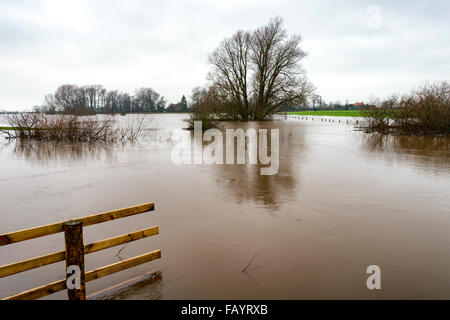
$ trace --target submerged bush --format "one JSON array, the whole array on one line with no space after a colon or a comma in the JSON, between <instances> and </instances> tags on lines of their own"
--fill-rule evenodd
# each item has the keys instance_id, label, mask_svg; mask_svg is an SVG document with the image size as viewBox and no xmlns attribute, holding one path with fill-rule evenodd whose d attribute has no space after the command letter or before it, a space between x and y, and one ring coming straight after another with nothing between
<instances>
[{"instance_id":1,"label":"submerged bush","mask_svg":"<svg viewBox=\"0 0 450 320\"><path fill-rule=\"evenodd\" d=\"M184 120L187 124L187 125L186 129L191 130L195 129L194 128L194 122L199 121L203 122L202 123L202 130L207 130L211 128L215 128L217 126L218 120L213 117L215 116L206 112L198 112L194 111L190 113L189 118Z\"/></svg>"},{"instance_id":2,"label":"submerged bush","mask_svg":"<svg viewBox=\"0 0 450 320\"><path fill-rule=\"evenodd\" d=\"M111 142L118 141L132 141L143 135L146 128L146 122L143 116L139 119L135 120L131 123L126 123L125 126L117 127L113 116L109 115L100 117L94 116L66 115L49 115L41 113L21 113L8 116L9 125L16 130L6 132L9 138L34 139L46 141L92 142L99 141Z\"/></svg>"},{"instance_id":3,"label":"submerged bush","mask_svg":"<svg viewBox=\"0 0 450 320\"><path fill-rule=\"evenodd\" d=\"M394 96L382 102L378 101L375 101L373 106L366 110L361 110L361 113L365 118L364 128L368 131L374 131L382 133L388 132L395 112L394 107L398 98Z\"/></svg>"},{"instance_id":4,"label":"submerged bush","mask_svg":"<svg viewBox=\"0 0 450 320\"><path fill-rule=\"evenodd\" d=\"M198 87L193 89L192 99L193 103L191 107L189 118L184 120L188 124L186 129L190 130L194 130L194 121L201 121L203 130L205 130L216 127L219 119L219 115L218 104L216 95L214 91L210 89L209 90L202 88Z\"/></svg>"},{"instance_id":5,"label":"submerged bush","mask_svg":"<svg viewBox=\"0 0 450 320\"><path fill-rule=\"evenodd\" d=\"M395 132L403 134L444 134L448 135L450 132L450 84L446 81L424 86L413 92L400 98L395 96L381 102L377 101L373 107L363 113L367 117L363 126L366 132L378 132L382 133L391 132Z\"/></svg>"}]
</instances>

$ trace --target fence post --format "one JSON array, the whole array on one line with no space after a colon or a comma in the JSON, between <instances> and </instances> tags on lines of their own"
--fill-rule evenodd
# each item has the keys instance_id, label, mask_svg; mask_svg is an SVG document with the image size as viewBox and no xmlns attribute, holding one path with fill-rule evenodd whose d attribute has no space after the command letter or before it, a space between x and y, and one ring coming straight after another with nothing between
<instances>
[{"instance_id":1,"label":"fence post","mask_svg":"<svg viewBox=\"0 0 450 320\"><path fill-rule=\"evenodd\" d=\"M84 248L82 226L82 221L78 220L74 221L69 221L64 223L63 227L65 235L65 244L66 252L65 250L66 260L66 284L73 283L74 277L78 276L75 270L68 268L70 267L77 266L80 272L79 279L74 280L78 287L72 288L67 287L68 300L85 300L86 298L85 280L84 259ZM71 274L68 273L69 270Z\"/></svg>"}]
</instances>

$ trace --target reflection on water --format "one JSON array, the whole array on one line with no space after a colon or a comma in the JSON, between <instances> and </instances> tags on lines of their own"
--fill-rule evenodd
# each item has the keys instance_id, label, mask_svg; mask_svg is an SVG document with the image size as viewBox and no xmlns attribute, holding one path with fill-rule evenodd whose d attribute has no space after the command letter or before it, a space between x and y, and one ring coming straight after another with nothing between
<instances>
[{"instance_id":1,"label":"reflection on water","mask_svg":"<svg viewBox=\"0 0 450 320\"><path fill-rule=\"evenodd\" d=\"M158 129L156 137L133 144L69 144L16 141L0 142L0 195L1 233L22 229L152 201L156 203L156 212L86 228L85 244L155 225L160 226L160 235L131 243L120 254L127 258L161 248L162 259L88 283L89 294L143 275L152 270L161 270L163 277L159 283L138 283L125 290L114 291L110 299L290 299L313 298L319 299L406 298L449 299L450 241L450 201L448 195L450 180L448 138L368 135L353 131L351 126L341 123L314 121L284 121L237 123L223 123L221 128L272 128L280 130L279 173L272 176L260 176L259 165L176 165L171 162L174 129L182 128L185 115L150 115ZM64 276L61 265L55 265L0 280L0 297L58 280ZM0 248L0 265L63 249L63 240L45 236L42 240L34 240ZM117 249L87 255L87 270L117 262ZM375 293L366 289L366 267L378 264L382 271L382 290ZM241 271L257 253L246 275ZM62 299L66 296L56 294L48 299Z\"/></svg>"},{"instance_id":2,"label":"reflection on water","mask_svg":"<svg viewBox=\"0 0 450 320\"><path fill-rule=\"evenodd\" d=\"M434 169L450 167L450 153L449 146L450 140L448 137L438 136L416 136L394 135L370 134L369 135L365 135L361 145L363 150L367 150L372 153L387 155L396 160L411 161L423 164L427 169L436 168Z\"/></svg>"},{"instance_id":3,"label":"reflection on water","mask_svg":"<svg viewBox=\"0 0 450 320\"><path fill-rule=\"evenodd\" d=\"M255 129L267 129L269 133L271 129L280 129L280 148L279 153L280 157L278 174L272 175L261 175L260 170L261 166L258 161L258 165L221 165L213 166L214 175L213 179L218 183L221 188L226 190L233 196L233 200L238 203L249 202L253 202L257 205L269 209L269 211L274 212L278 209L281 203L285 203L294 198L295 189L299 183L300 175L298 172L294 172L294 168L298 163L302 161L304 150L296 148L297 145L303 144L304 136L301 128L289 126L282 122L277 121L275 122L267 122L251 123L250 126ZM248 129L241 123L225 123L222 125L228 129Z\"/></svg>"},{"instance_id":4,"label":"reflection on water","mask_svg":"<svg viewBox=\"0 0 450 320\"><path fill-rule=\"evenodd\" d=\"M14 146L12 152L16 158L38 163L46 163L58 161L74 161L95 160L106 159L111 160L115 158L114 151L123 146L121 144L105 143L76 143L70 144L58 142L23 141L18 140L18 141L10 143Z\"/></svg>"},{"instance_id":5,"label":"reflection on water","mask_svg":"<svg viewBox=\"0 0 450 320\"><path fill-rule=\"evenodd\" d=\"M117 160L117 154L129 150L139 150L145 147L149 147L156 148L160 145L173 145L173 132L162 129L149 130L144 138L136 141L118 142L61 142L26 140L19 139L15 140L5 140L5 142L0 144L0 151L6 154L8 152L12 154L15 159L28 161L42 165L47 165L58 162L71 161L102 161L113 162Z\"/></svg>"},{"instance_id":6,"label":"reflection on water","mask_svg":"<svg viewBox=\"0 0 450 320\"><path fill-rule=\"evenodd\" d=\"M88 299L97 300L132 300L136 299L145 300L157 300L161 299L161 284L162 276L160 272L153 272L147 275L137 277L111 287L105 289L101 291L88 296Z\"/></svg>"}]
</instances>

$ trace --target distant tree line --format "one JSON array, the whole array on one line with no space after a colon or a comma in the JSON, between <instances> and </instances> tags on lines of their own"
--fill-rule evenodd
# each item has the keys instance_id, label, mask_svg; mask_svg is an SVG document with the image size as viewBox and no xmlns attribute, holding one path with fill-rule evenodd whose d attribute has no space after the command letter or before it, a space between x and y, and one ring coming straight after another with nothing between
<instances>
[{"instance_id":1,"label":"distant tree line","mask_svg":"<svg viewBox=\"0 0 450 320\"><path fill-rule=\"evenodd\" d=\"M188 112L189 110L188 103L186 97L183 95L180 102L176 104L171 103L168 107L167 106L166 112Z\"/></svg>"},{"instance_id":2,"label":"distant tree line","mask_svg":"<svg viewBox=\"0 0 450 320\"><path fill-rule=\"evenodd\" d=\"M45 113L54 114L58 113L71 114L121 113L160 112L186 112L188 108L186 99L183 95L182 101L179 104L171 105L166 109L167 102L165 98L151 88L143 88L137 89L133 95L115 90L109 91L100 85L94 85L80 86L69 84L59 86L56 91L46 96L44 103L39 109Z\"/></svg>"},{"instance_id":3,"label":"distant tree line","mask_svg":"<svg viewBox=\"0 0 450 320\"><path fill-rule=\"evenodd\" d=\"M349 104L350 103L342 104L339 102L335 103L331 102L329 103L324 103L321 105L305 104L307 105L290 105L286 106L284 111L288 112L297 111L309 111L314 110L312 111L329 110L366 110L370 108L372 104L361 103Z\"/></svg>"},{"instance_id":4,"label":"distant tree line","mask_svg":"<svg viewBox=\"0 0 450 320\"><path fill-rule=\"evenodd\" d=\"M306 99L304 104L298 105L300 104L286 104L284 111L288 112L295 111L308 111L315 110L313 111L322 110L365 110L369 109L372 105L363 102L349 103L347 100L345 104L343 104L338 100L334 102L325 102L321 96L313 93Z\"/></svg>"},{"instance_id":5,"label":"distant tree line","mask_svg":"<svg viewBox=\"0 0 450 320\"><path fill-rule=\"evenodd\" d=\"M16 114L20 112L17 111L0 111L0 114Z\"/></svg>"}]
</instances>

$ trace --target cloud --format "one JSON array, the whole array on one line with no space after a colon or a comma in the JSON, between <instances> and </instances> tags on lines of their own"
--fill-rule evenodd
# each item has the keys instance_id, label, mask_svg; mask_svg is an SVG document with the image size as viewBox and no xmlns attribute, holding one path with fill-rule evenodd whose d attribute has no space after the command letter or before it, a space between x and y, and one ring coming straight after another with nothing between
<instances>
[{"instance_id":1,"label":"cloud","mask_svg":"<svg viewBox=\"0 0 450 320\"><path fill-rule=\"evenodd\" d=\"M349 1L236 1L134 1L102 0L91 1L45 0L35 1L3 0L0 4L0 109L27 109L42 102L45 95L64 83L87 84L102 84L109 89L118 89L132 93L136 87L150 86L171 101L178 101L183 94L188 95L193 87L204 84L207 71L207 55L216 47L220 40L239 29L253 29L264 24L272 17L278 15L284 17L286 27L289 33L300 33L304 40L303 45L309 55L303 63L308 75L326 101L365 100L371 96L385 96L395 92L405 92L426 80L444 80L450 73L449 53L450 23L445 15L450 9L449 1L380 1L376 2L364 1L356 3ZM380 30L367 28L367 9L371 4L380 7Z\"/></svg>"}]
</instances>

